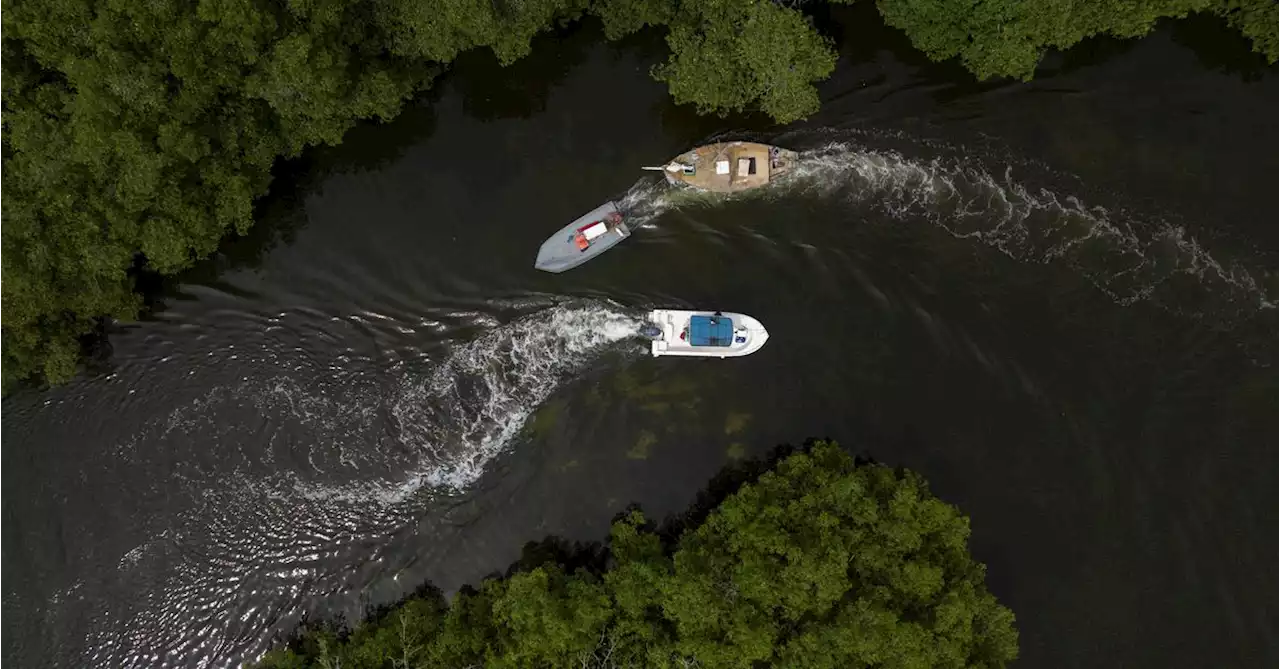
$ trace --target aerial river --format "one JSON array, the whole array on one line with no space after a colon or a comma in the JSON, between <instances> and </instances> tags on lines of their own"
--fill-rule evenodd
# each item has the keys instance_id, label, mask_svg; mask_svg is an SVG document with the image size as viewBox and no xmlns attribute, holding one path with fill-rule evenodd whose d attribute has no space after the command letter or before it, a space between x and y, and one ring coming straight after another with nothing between
<instances>
[{"instance_id":1,"label":"aerial river","mask_svg":"<svg viewBox=\"0 0 1280 669\"><path fill-rule=\"evenodd\" d=\"M921 471L937 494L971 516L973 554L988 566L989 589L1017 615L1024 667L1269 667L1276 654L1277 75L1213 19L1169 25L1140 42L1093 41L1047 60L1034 82L975 83L953 64L931 64L861 8L838 16L842 57L818 115L797 126L773 127L758 117L707 118L675 105L647 72L665 53L659 37L608 45L591 25L537 40L531 57L503 70L487 54L470 54L391 124L358 126L343 143L281 166L254 231L171 283L152 287L156 311L142 322L112 327L109 353L67 387L19 392L3 401L3 660L16 666L233 666L256 655L304 616L353 615L431 582L448 592L510 565L525 542L546 536L602 540L612 515L634 501L656 517L684 509L721 466L812 437L829 437L880 462ZM802 151L800 171L777 187L728 199L671 192L642 170L695 145L729 137L765 141ZM763 321L772 337L758 354L737 360L650 359L633 333L647 307L739 310ZM608 199L618 199L638 229L624 244L576 270L555 276L531 268L545 236Z\"/></svg>"}]
</instances>

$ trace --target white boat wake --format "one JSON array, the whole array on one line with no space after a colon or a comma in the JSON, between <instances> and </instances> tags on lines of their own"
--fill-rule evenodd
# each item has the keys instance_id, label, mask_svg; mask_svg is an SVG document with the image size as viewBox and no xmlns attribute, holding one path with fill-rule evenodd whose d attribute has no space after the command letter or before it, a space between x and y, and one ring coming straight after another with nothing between
<instances>
[{"instance_id":1,"label":"white boat wake","mask_svg":"<svg viewBox=\"0 0 1280 669\"><path fill-rule=\"evenodd\" d=\"M973 240L1022 262L1067 264L1121 306L1147 300L1173 312L1192 317L1204 316L1200 308L1219 316L1243 315L1277 308L1268 272L1218 260L1182 227L1158 221L1135 221L1072 197L1018 183L1009 169L997 177L976 162L955 160L914 160L896 152L870 149L853 143L837 142L802 152L795 170L774 186L732 195L692 194L669 188L659 180L644 177L627 192L624 208L637 213L639 227L654 227L656 218L674 208L717 206L725 202L794 197L841 198L854 205L871 206L900 221L928 221L957 238ZM1161 292L1168 286L1186 288L1186 277L1200 286L1207 299L1189 301L1186 295L1166 296Z\"/></svg>"},{"instance_id":2,"label":"white boat wake","mask_svg":"<svg viewBox=\"0 0 1280 669\"><path fill-rule=\"evenodd\" d=\"M515 440L525 422L552 393L608 350L643 352L638 338L630 350L621 343L636 336L640 318L604 303L554 304L498 325L483 317L480 335L447 348L421 373L405 369L391 386L361 383L329 366L313 368L276 351L264 356L237 355L280 364L282 374L235 389L217 388L200 400L154 421L121 450L130 457L148 457L149 450L181 448L197 432L209 439L213 412L247 411L256 418L214 433L229 448L247 438L272 442L261 462L243 463L232 472L209 472L193 461L181 474L190 501L175 525L156 529L149 539L120 556L117 573L102 578L157 578L145 600L103 603L112 609L94 612L84 663L105 666L235 665L261 651L270 629L345 587L355 564L380 569L390 538L409 529L430 499L464 493ZM263 476L253 473L259 469L285 472Z\"/></svg>"},{"instance_id":3,"label":"white boat wake","mask_svg":"<svg viewBox=\"0 0 1280 669\"><path fill-rule=\"evenodd\" d=\"M926 219L954 236L978 241L1019 261L1042 263L1062 262L1076 269L1104 293L1123 306L1151 298L1175 312L1177 300L1158 300L1161 287L1181 276L1191 276L1211 291L1246 309L1275 309L1275 299L1250 271L1238 265L1222 265L1180 226L1124 220L1101 207L1090 207L1073 196L1061 196L1046 189L1033 189L1014 180L1010 169L998 178L975 164L939 160L919 162L890 151L875 151L844 143L835 143L802 154L799 167L787 185L786 192L845 197L851 202L871 204L899 220Z\"/></svg>"}]
</instances>

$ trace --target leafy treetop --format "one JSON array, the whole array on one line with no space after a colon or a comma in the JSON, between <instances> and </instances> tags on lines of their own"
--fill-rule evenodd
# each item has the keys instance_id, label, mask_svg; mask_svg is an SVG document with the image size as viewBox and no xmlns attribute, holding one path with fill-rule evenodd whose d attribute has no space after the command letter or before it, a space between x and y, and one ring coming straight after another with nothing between
<instances>
[{"instance_id":1,"label":"leafy treetop","mask_svg":"<svg viewBox=\"0 0 1280 669\"><path fill-rule=\"evenodd\" d=\"M797 9L767 0L399 0L3 0L3 233L0 239L4 389L27 377L58 383L75 374L82 338L104 316L130 320L141 308L132 278L139 268L169 275L210 254L228 232L244 233L253 223L253 200L266 192L273 162L319 144L337 144L358 119L390 119L457 54L487 47L505 64L526 55L537 32L588 13L598 17L611 40L652 25L666 30L671 55L653 74L668 85L675 100L704 112L761 111L784 123L813 114L820 101L814 83L828 76L836 63L832 46ZM1276 0L876 0L883 17L933 59L957 58L979 77L1030 77L1045 48L1065 48L1092 34L1141 35L1159 18L1212 10L1239 29L1274 63L1277 55Z\"/></svg>"},{"instance_id":2,"label":"leafy treetop","mask_svg":"<svg viewBox=\"0 0 1280 669\"><path fill-rule=\"evenodd\" d=\"M341 666L345 668L465 666L516 667L805 667L838 669L857 666L931 669L941 667L1003 667L1018 655L1013 615L984 588L984 569L968 553L969 522L955 508L934 498L918 475L874 465L858 465L834 443L818 443L809 453L794 454L720 503L701 524L670 544L650 529L640 512L632 512L613 525L606 568L568 570L553 561L458 594L450 606L437 598L414 599L343 637L327 630L312 630L289 647L271 651L257 667L263 669Z\"/></svg>"}]
</instances>

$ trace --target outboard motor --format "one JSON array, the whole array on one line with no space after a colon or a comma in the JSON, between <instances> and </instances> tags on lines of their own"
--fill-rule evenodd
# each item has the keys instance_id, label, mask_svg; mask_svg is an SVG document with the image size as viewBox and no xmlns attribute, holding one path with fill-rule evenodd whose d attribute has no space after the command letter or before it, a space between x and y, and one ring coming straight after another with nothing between
<instances>
[{"instance_id":1,"label":"outboard motor","mask_svg":"<svg viewBox=\"0 0 1280 669\"><path fill-rule=\"evenodd\" d=\"M664 335L661 327L654 323L649 322L642 325L639 330L640 335L649 339L659 339Z\"/></svg>"}]
</instances>

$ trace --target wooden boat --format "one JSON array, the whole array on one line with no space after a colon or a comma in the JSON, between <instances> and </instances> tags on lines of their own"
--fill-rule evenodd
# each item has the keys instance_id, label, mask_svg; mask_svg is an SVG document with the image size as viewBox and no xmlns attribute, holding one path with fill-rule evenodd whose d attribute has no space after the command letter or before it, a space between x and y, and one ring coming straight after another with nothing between
<instances>
[{"instance_id":1,"label":"wooden boat","mask_svg":"<svg viewBox=\"0 0 1280 669\"><path fill-rule=\"evenodd\" d=\"M663 172L668 182L674 185L683 185L706 191L728 193L743 191L763 186L773 182L793 169L798 157L796 152L761 143L735 141L719 143L697 147L672 159L667 165L643 169Z\"/></svg>"},{"instance_id":2,"label":"wooden boat","mask_svg":"<svg viewBox=\"0 0 1280 669\"><path fill-rule=\"evenodd\" d=\"M630 235L630 231L623 221L623 217L614 202L608 202L570 223L547 239L540 248L534 267L548 272L559 273L578 266L606 251Z\"/></svg>"},{"instance_id":3,"label":"wooden boat","mask_svg":"<svg viewBox=\"0 0 1280 669\"><path fill-rule=\"evenodd\" d=\"M749 355L763 347L770 335L759 321L747 315L737 313L657 309L649 314L649 322L640 332L651 339L651 354L656 357L668 355L723 358Z\"/></svg>"}]
</instances>

